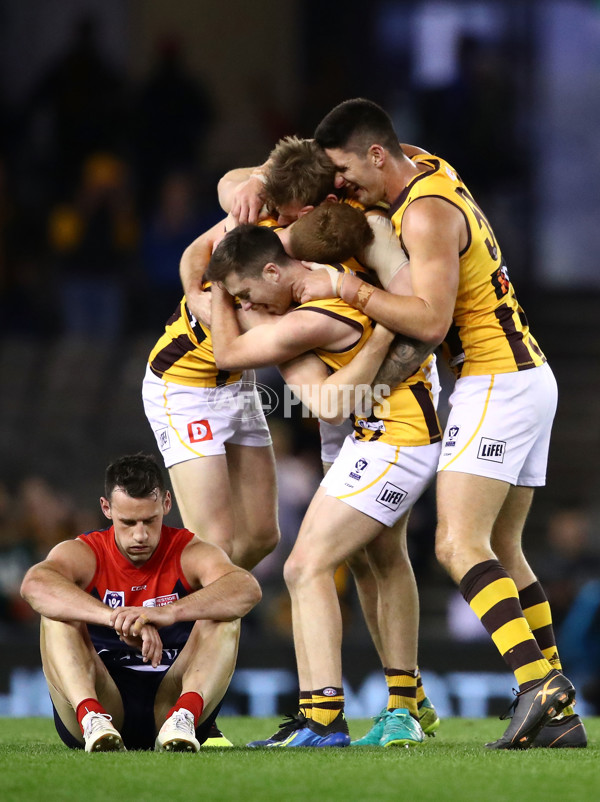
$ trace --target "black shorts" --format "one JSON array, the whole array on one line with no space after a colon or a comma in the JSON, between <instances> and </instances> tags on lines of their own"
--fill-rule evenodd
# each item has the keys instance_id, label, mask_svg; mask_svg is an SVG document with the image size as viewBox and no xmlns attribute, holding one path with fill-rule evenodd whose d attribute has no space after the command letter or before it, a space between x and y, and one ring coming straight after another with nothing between
<instances>
[{"instance_id":1,"label":"black shorts","mask_svg":"<svg viewBox=\"0 0 600 802\"><path fill-rule=\"evenodd\" d=\"M120 692L124 708L124 721L120 732L127 750L153 750L157 733L154 718L154 701L159 686L167 671L141 671L110 666L109 671ZM78 749L84 748L67 729L53 706L55 726L60 738L69 748ZM220 701L216 708L205 721L196 728L196 738L202 744L206 739L221 706Z\"/></svg>"}]
</instances>

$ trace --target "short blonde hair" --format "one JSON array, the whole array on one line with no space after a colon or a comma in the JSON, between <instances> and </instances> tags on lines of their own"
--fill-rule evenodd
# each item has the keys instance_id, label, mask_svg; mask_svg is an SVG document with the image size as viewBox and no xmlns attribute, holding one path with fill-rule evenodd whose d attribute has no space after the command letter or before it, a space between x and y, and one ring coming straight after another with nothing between
<instances>
[{"instance_id":1,"label":"short blonde hair","mask_svg":"<svg viewBox=\"0 0 600 802\"><path fill-rule=\"evenodd\" d=\"M303 206L310 205L316 206L326 199L327 195L335 192L335 180L336 168L322 148L313 140L299 138L295 136L289 136L280 140L269 156L264 192L268 206L274 209L293 203L299 203Z\"/></svg>"}]
</instances>

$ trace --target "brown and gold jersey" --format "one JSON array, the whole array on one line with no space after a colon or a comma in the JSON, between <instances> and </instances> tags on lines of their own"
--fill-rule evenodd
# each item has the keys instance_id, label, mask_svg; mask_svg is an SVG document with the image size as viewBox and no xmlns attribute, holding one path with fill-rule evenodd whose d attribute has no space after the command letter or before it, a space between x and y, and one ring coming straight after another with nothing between
<instances>
[{"instance_id":1,"label":"brown and gold jersey","mask_svg":"<svg viewBox=\"0 0 600 802\"><path fill-rule=\"evenodd\" d=\"M183 297L174 313L166 324L165 331L152 350L149 357L150 368L155 375L177 384L198 387L215 387L241 380L241 372L233 372L217 369L214 357L210 330L194 317L187 306L185 297Z\"/></svg>"},{"instance_id":2,"label":"brown and gold jersey","mask_svg":"<svg viewBox=\"0 0 600 802\"><path fill-rule=\"evenodd\" d=\"M379 441L402 446L419 446L441 441L441 432L431 393L431 387L422 366L390 393L382 392L380 400L376 395L371 415L367 418L353 417L355 438L360 441ZM344 321L356 329L356 342L344 350L335 352L319 348L313 350L333 372L347 365L362 348L372 334L373 326L371 319L361 312L340 299L336 298L308 302L299 306L296 310L310 310ZM343 270L355 270L352 259L348 262L333 266Z\"/></svg>"},{"instance_id":3,"label":"brown and gold jersey","mask_svg":"<svg viewBox=\"0 0 600 802\"><path fill-rule=\"evenodd\" d=\"M452 324L443 344L443 350L451 368L460 376L506 373L533 368L547 361L530 332L526 317L516 298L503 257L489 222L454 169L438 156L420 155L413 158L414 162L428 169L415 177L404 189L390 209L391 220L402 243L402 218L408 206L418 198L431 197L444 199L460 210L465 220L468 237L467 244L460 254L459 282Z\"/></svg>"}]
</instances>

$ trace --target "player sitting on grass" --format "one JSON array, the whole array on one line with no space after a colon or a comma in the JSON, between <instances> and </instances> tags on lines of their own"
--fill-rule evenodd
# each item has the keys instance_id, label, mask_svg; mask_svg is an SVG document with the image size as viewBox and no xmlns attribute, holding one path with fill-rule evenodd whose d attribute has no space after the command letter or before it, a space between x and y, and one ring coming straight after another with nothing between
<instances>
[{"instance_id":1,"label":"player sitting on grass","mask_svg":"<svg viewBox=\"0 0 600 802\"><path fill-rule=\"evenodd\" d=\"M41 616L41 658L52 701L57 732L67 746L91 751L121 751L127 748L163 751L198 751L211 726L235 668L241 619L262 597L258 582L246 571L234 565L221 549L204 541L187 530L163 526L163 518L171 508L171 497L156 461L147 455L124 456L106 468L105 494L100 500L102 511L112 523L108 529L90 532L54 546L45 560L29 569L22 583L22 595Z\"/></svg>"}]
</instances>

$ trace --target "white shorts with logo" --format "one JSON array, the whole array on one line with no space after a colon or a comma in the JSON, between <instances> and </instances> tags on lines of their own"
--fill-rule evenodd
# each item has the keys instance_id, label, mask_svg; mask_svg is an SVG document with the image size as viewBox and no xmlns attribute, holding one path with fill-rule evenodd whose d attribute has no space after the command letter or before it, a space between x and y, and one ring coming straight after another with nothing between
<instances>
[{"instance_id":1,"label":"white shorts with logo","mask_svg":"<svg viewBox=\"0 0 600 802\"><path fill-rule=\"evenodd\" d=\"M144 409L167 468L175 464L200 457L225 454L225 442L253 447L269 446L272 442L259 395L253 382L243 380L231 384L213 388L193 387L172 383L154 375L148 365L143 382L142 393Z\"/></svg>"},{"instance_id":2,"label":"white shorts with logo","mask_svg":"<svg viewBox=\"0 0 600 802\"><path fill-rule=\"evenodd\" d=\"M557 384L548 363L538 367L512 373L459 378L449 399L450 411L443 438L438 470L463 472L500 480L519 486L543 486L545 481L551 430L557 404Z\"/></svg>"},{"instance_id":3,"label":"white shorts with logo","mask_svg":"<svg viewBox=\"0 0 600 802\"><path fill-rule=\"evenodd\" d=\"M440 443L413 447L392 445L380 442L359 442L351 434L345 440L339 455L320 484L326 489L326 495L333 496L354 508L390 527L407 511L411 508L427 487L435 475L440 449Z\"/></svg>"},{"instance_id":4,"label":"white shorts with logo","mask_svg":"<svg viewBox=\"0 0 600 802\"><path fill-rule=\"evenodd\" d=\"M321 449L321 459L324 464L332 464L339 454L347 436L353 432L353 422L349 419L336 426L330 423L319 420L319 426ZM431 389L434 405L437 410L441 388L435 355L431 355L432 357L429 363L424 370L427 378L431 385Z\"/></svg>"}]
</instances>

